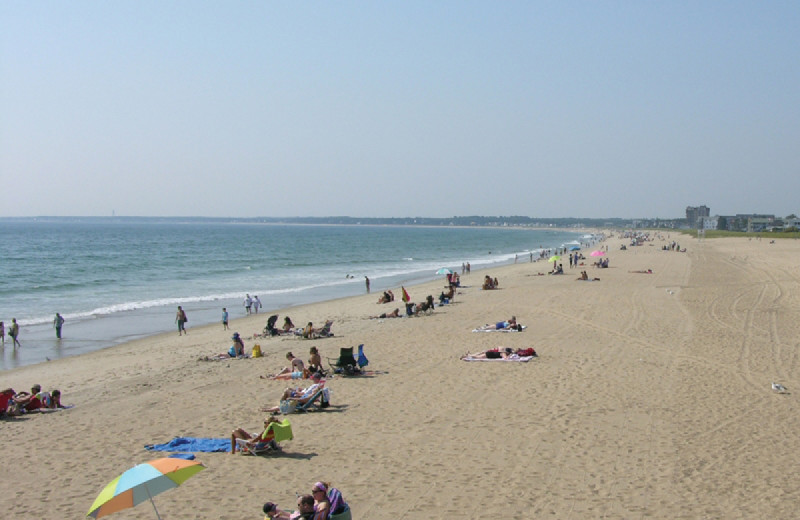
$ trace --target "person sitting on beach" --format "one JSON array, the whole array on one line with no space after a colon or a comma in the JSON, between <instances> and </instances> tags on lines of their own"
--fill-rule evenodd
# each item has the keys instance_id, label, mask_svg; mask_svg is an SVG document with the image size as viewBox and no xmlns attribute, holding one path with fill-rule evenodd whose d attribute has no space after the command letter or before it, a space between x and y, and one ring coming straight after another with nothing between
<instances>
[{"instance_id":1,"label":"person sitting on beach","mask_svg":"<svg viewBox=\"0 0 800 520\"><path fill-rule=\"evenodd\" d=\"M324 374L322 367L321 357L316 346L312 346L309 352L310 356L308 360L308 370L313 374L318 372Z\"/></svg>"},{"instance_id":2,"label":"person sitting on beach","mask_svg":"<svg viewBox=\"0 0 800 520\"><path fill-rule=\"evenodd\" d=\"M509 320L505 321L498 322L494 324L487 324L479 328L479 330L508 330L512 329L517 330L522 330L522 326L517 324L516 317L512 316Z\"/></svg>"},{"instance_id":3,"label":"person sitting on beach","mask_svg":"<svg viewBox=\"0 0 800 520\"><path fill-rule=\"evenodd\" d=\"M455 287L450 287L447 292L442 291L439 298L441 303L444 299L451 300L454 298L455 291Z\"/></svg>"},{"instance_id":4,"label":"person sitting on beach","mask_svg":"<svg viewBox=\"0 0 800 520\"><path fill-rule=\"evenodd\" d=\"M291 332L295 327L293 323L289 316L285 316L284 323L282 328L283 332Z\"/></svg>"},{"instance_id":5,"label":"person sitting on beach","mask_svg":"<svg viewBox=\"0 0 800 520\"><path fill-rule=\"evenodd\" d=\"M308 339L312 339L315 331L314 327L312 322L308 322L302 333L302 337Z\"/></svg>"},{"instance_id":6,"label":"person sitting on beach","mask_svg":"<svg viewBox=\"0 0 800 520\"><path fill-rule=\"evenodd\" d=\"M286 354L286 359L290 362L290 366L284 368L279 372L271 376L266 377L269 379L293 379L308 378L311 374L305 367L303 361L300 359L295 357L291 351Z\"/></svg>"},{"instance_id":7,"label":"person sitting on beach","mask_svg":"<svg viewBox=\"0 0 800 520\"><path fill-rule=\"evenodd\" d=\"M484 279L484 281L482 287L483 290L490 290L495 289L495 285L493 280L492 279L492 278L487 275L486 275Z\"/></svg>"},{"instance_id":8,"label":"person sitting on beach","mask_svg":"<svg viewBox=\"0 0 800 520\"><path fill-rule=\"evenodd\" d=\"M204 361L211 361L224 360L234 358L242 358L246 357L244 343L238 332L234 332L232 339L233 343L227 352L216 354L218 355L200 357L199 360Z\"/></svg>"},{"instance_id":9,"label":"person sitting on beach","mask_svg":"<svg viewBox=\"0 0 800 520\"><path fill-rule=\"evenodd\" d=\"M588 275L586 271L582 271L581 274L576 280L581 281L587 281L588 279Z\"/></svg>"},{"instance_id":10,"label":"person sitting on beach","mask_svg":"<svg viewBox=\"0 0 800 520\"><path fill-rule=\"evenodd\" d=\"M395 308L391 313L383 313L379 315L375 316L370 316L369 320L370 319L376 319L393 318L397 318L402 317L400 314L399 308Z\"/></svg>"},{"instance_id":11,"label":"person sitting on beach","mask_svg":"<svg viewBox=\"0 0 800 520\"><path fill-rule=\"evenodd\" d=\"M41 390L41 385L37 384L34 384L31 389L30 393L24 391L14 394L13 401L17 408L22 413L35 410L43 407L40 396Z\"/></svg>"},{"instance_id":12,"label":"person sitting on beach","mask_svg":"<svg viewBox=\"0 0 800 520\"><path fill-rule=\"evenodd\" d=\"M434 301L432 295L428 295L425 301L421 303L416 306L415 315L418 316L420 312L426 312L434 309Z\"/></svg>"},{"instance_id":13,"label":"person sitting on beach","mask_svg":"<svg viewBox=\"0 0 800 520\"><path fill-rule=\"evenodd\" d=\"M313 384L305 388L298 387L294 388L289 387L285 389L281 397L281 401L294 401L294 404L305 404L316 394L318 390L324 387L325 382L322 378L322 374L318 372L311 375ZM274 407L263 407L261 411L272 413L277 413L281 410L279 405ZM329 399L323 394L323 403L329 402ZM330 392L326 390L326 395Z\"/></svg>"},{"instance_id":14,"label":"person sitting on beach","mask_svg":"<svg viewBox=\"0 0 800 520\"><path fill-rule=\"evenodd\" d=\"M347 505L341 493L338 489L333 487L327 482L316 482L312 488L312 495L315 501L315 511L319 514L324 514L323 518L327 518L333 515L341 514L347 509Z\"/></svg>"},{"instance_id":15,"label":"person sitting on beach","mask_svg":"<svg viewBox=\"0 0 800 520\"><path fill-rule=\"evenodd\" d=\"M391 290L387 290L380 296L377 302L379 304L383 304L388 303L392 301L394 301L394 296Z\"/></svg>"},{"instance_id":16,"label":"person sitting on beach","mask_svg":"<svg viewBox=\"0 0 800 520\"><path fill-rule=\"evenodd\" d=\"M248 447L253 448L260 444L268 444L273 448L277 448L277 445L274 440L275 435L270 426L272 422L279 422L275 416L272 415L264 419L264 431L257 436L249 433L241 428L234 429L231 434L231 455L236 453L236 439L246 439Z\"/></svg>"}]
</instances>

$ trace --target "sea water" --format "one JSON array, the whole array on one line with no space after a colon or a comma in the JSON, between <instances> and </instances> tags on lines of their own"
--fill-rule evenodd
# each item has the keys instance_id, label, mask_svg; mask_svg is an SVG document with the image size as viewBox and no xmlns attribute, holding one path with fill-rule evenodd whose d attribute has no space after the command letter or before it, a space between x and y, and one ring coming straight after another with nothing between
<instances>
[{"instance_id":1,"label":"sea water","mask_svg":"<svg viewBox=\"0 0 800 520\"><path fill-rule=\"evenodd\" d=\"M494 227L327 226L116 219L73 221L66 219L28 220L0 219L0 318L8 331L12 317L19 323L21 348L14 349L8 336L2 351L1 370L95 350L174 329L177 305L184 307L191 327L221 321L222 307L227 307L231 320L245 315L244 294L260 297L265 315L268 310L365 293L365 275L370 278L372 292L435 279L437 270L444 267L460 272L462 263L469 262L473 269L529 260L532 251L537 258L539 249L555 248L582 235L556 230ZM64 316L63 339L57 341L52 323L56 311Z\"/></svg>"}]
</instances>

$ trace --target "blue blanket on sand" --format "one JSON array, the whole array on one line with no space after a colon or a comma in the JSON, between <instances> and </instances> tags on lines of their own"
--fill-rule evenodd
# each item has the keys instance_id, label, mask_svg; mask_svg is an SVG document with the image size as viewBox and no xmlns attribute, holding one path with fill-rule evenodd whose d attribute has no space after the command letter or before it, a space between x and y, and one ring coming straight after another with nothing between
<instances>
[{"instance_id":1,"label":"blue blanket on sand","mask_svg":"<svg viewBox=\"0 0 800 520\"><path fill-rule=\"evenodd\" d=\"M145 449L152 451L183 452L223 452L230 451L230 439L180 437L176 437L169 442L164 444L145 445Z\"/></svg>"}]
</instances>

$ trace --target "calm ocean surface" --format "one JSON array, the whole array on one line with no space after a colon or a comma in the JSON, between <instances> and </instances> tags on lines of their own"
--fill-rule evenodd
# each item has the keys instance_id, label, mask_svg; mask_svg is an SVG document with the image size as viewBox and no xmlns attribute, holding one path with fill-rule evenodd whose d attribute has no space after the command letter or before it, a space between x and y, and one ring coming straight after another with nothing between
<instances>
[{"instance_id":1,"label":"calm ocean surface","mask_svg":"<svg viewBox=\"0 0 800 520\"><path fill-rule=\"evenodd\" d=\"M1 370L95 350L174 329L175 306L182 304L189 318L189 327L220 321L221 307L227 307L232 319L245 315L242 303L245 293L259 296L266 310L365 293L364 275L370 276L372 292L436 278L435 271L444 266L459 270L462 262L470 262L474 269L513 262L516 254L526 262L530 251L554 247L579 238L582 234L557 231L499 228L431 228L364 226L325 226L109 221L83 223L52 221L47 222L0 220L0 318L8 329L13 316L19 322L21 348L13 349L8 337L2 351ZM66 317L62 341L57 341L51 324L56 311Z\"/></svg>"}]
</instances>

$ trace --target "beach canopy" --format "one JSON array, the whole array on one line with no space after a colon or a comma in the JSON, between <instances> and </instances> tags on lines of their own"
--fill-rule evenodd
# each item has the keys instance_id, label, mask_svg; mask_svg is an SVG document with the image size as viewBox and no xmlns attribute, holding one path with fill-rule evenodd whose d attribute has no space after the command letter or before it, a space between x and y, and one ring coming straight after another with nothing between
<instances>
[{"instance_id":1,"label":"beach canopy","mask_svg":"<svg viewBox=\"0 0 800 520\"><path fill-rule=\"evenodd\" d=\"M86 516L94 518L100 518L125 509L134 507L146 500L150 500L159 520L160 516L152 500L153 496L172 488L177 487L193 475L206 468L199 461L174 458L160 458L146 463L140 464L126 471L109 483L101 492L92 505Z\"/></svg>"}]
</instances>

